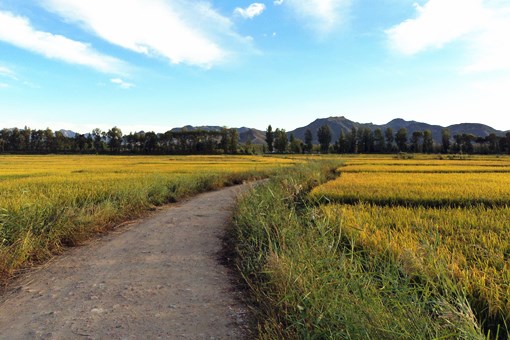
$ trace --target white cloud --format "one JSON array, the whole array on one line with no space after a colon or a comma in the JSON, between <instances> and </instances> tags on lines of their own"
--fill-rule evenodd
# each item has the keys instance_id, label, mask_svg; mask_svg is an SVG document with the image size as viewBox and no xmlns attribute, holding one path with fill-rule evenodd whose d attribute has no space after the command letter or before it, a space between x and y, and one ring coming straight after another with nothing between
<instances>
[{"instance_id":1,"label":"white cloud","mask_svg":"<svg viewBox=\"0 0 510 340\"><path fill-rule=\"evenodd\" d=\"M135 85L131 83L126 82L123 80L119 78L114 78L110 80L111 82L112 83L118 85L120 88L125 89L129 89L134 87Z\"/></svg>"},{"instance_id":2,"label":"white cloud","mask_svg":"<svg viewBox=\"0 0 510 340\"><path fill-rule=\"evenodd\" d=\"M275 0L274 3L274 5L282 5L284 0Z\"/></svg>"},{"instance_id":3,"label":"white cloud","mask_svg":"<svg viewBox=\"0 0 510 340\"><path fill-rule=\"evenodd\" d=\"M480 28L484 18L487 14L482 5L482 0L430 0L423 6L414 3L417 14L416 19L409 19L393 27L386 31L391 43L395 49L405 54L414 54L430 48L441 48L446 44L462 37Z\"/></svg>"},{"instance_id":4,"label":"white cloud","mask_svg":"<svg viewBox=\"0 0 510 340\"><path fill-rule=\"evenodd\" d=\"M4 83L0 83L0 89L4 89L10 87L9 85Z\"/></svg>"},{"instance_id":5,"label":"white cloud","mask_svg":"<svg viewBox=\"0 0 510 340\"><path fill-rule=\"evenodd\" d=\"M234 14L237 14L241 16L246 19L251 19L255 17L256 16L261 15L264 11L266 7L263 3L252 3L245 9L238 7L234 10Z\"/></svg>"},{"instance_id":6,"label":"white cloud","mask_svg":"<svg viewBox=\"0 0 510 340\"><path fill-rule=\"evenodd\" d=\"M241 44L247 43L233 31L231 21L212 9L209 3L200 1L192 2L181 0L76 0L40 0L47 10L56 13L69 22L77 23L106 41L132 51L147 55L164 57L174 64L183 63L205 67L209 67L224 61L231 54L224 45Z\"/></svg>"},{"instance_id":7,"label":"white cloud","mask_svg":"<svg viewBox=\"0 0 510 340\"><path fill-rule=\"evenodd\" d=\"M331 30L344 21L349 11L351 0L285 0L285 2L281 1L277 1L279 6L280 4L293 10L294 13L305 22L305 25L321 34L329 33Z\"/></svg>"},{"instance_id":8,"label":"white cloud","mask_svg":"<svg viewBox=\"0 0 510 340\"><path fill-rule=\"evenodd\" d=\"M409 55L416 54L431 49L440 49L450 43L460 41L464 43L469 54L467 58L471 58L463 70L467 72L476 72L506 69L510 69L510 45L509 41L510 27L510 4L504 1L462 0L429 0L424 6L414 5L417 13L416 18L407 20L391 28L386 31L391 46L398 52Z\"/></svg>"},{"instance_id":9,"label":"white cloud","mask_svg":"<svg viewBox=\"0 0 510 340\"><path fill-rule=\"evenodd\" d=\"M48 58L60 60L73 64L77 64L93 68L99 71L109 73L120 73L122 66L122 62L115 58L100 53L95 50L85 43L69 39L61 35L56 35L46 32L34 29L27 18L17 16L9 12L0 11L0 40L16 46L42 55Z\"/></svg>"},{"instance_id":10,"label":"white cloud","mask_svg":"<svg viewBox=\"0 0 510 340\"><path fill-rule=\"evenodd\" d=\"M14 72L10 69L4 66L0 66L0 76L9 78L15 80L17 80L17 78Z\"/></svg>"}]
</instances>

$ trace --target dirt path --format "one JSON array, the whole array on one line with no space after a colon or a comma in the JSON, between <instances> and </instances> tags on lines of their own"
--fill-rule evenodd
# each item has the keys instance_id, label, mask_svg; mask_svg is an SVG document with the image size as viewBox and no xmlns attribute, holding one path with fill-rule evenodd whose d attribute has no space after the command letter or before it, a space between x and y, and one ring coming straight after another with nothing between
<instances>
[{"instance_id":1,"label":"dirt path","mask_svg":"<svg viewBox=\"0 0 510 340\"><path fill-rule=\"evenodd\" d=\"M246 320L246 310L235 297L239 293L231 282L228 269L218 262L218 253L222 248L221 237L229 220L236 196L245 186L228 188L200 195L186 202L164 207L149 218L112 233L85 246L72 249L42 268L20 279L15 285L15 289L0 298L0 339L78 339L242 339Z\"/></svg>"}]
</instances>

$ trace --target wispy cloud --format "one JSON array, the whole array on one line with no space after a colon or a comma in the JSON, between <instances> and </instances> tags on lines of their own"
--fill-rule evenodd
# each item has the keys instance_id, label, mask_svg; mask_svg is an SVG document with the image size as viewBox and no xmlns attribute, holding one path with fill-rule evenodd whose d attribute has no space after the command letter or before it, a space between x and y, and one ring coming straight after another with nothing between
<instances>
[{"instance_id":1,"label":"wispy cloud","mask_svg":"<svg viewBox=\"0 0 510 340\"><path fill-rule=\"evenodd\" d=\"M118 85L120 88L125 89L129 89L134 87L135 85L131 83L126 82L123 80L119 78L114 78L110 80L111 82L112 83Z\"/></svg>"},{"instance_id":2,"label":"wispy cloud","mask_svg":"<svg viewBox=\"0 0 510 340\"><path fill-rule=\"evenodd\" d=\"M11 87L7 84L5 83L4 83L0 83L0 89L3 89Z\"/></svg>"},{"instance_id":3,"label":"wispy cloud","mask_svg":"<svg viewBox=\"0 0 510 340\"><path fill-rule=\"evenodd\" d=\"M274 3L275 5L279 5L283 4L283 1L285 0L275 0Z\"/></svg>"},{"instance_id":4,"label":"wispy cloud","mask_svg":"<svg viewBox=\"0 0 510 340\"><path fill-rule=\"evenodd\" d=\"M430 48L441 48L446 44L458 39L479 28L483 20L484 12L481 0L430 0L423 6L414 3L417 15L416 18L407 20L391 28L386 31L392 45L395 49L405 54L414 54Z\"/></svg>"},{"instance_id":5,"label":"wispy cloud","mask_svg":"<svg viewBox=\"0 0 510 340\"><path fill-rule=\"evenodd\" d=\"M264 11L266 7L263 3L252 3L246 8L242 8L238 7L234 10L234 14L240 15L241 16L246 19L251 19L255 17L256 16L261 15Z\"/></svg>"},{"instance_id":6,"label":"wispy cloud","mask_svg":"<svg viewBox=\"0 0 510 340\"><path fill-rule=\"evenodd\" d=\"M15 72L10 69L10 68L3 66L0 65L0 76L9 78L14 80L18 80L17 79Z\"/></svg>"},{"instance_id":7,"label":"wispy cloud","mask_svg":"<svg viewBox=\"0 0 510 340\"><path fill-rule=\"evenodd\" d=\"M343 23L349 11L351 4L351 0L276 0L275 4L291 8L297 16L304 20L307 26L322 34L330 32L333 28L342 23Z\"/></svg>"},{"instance_id":8,"label":"wispy cloud","mask_svg":"<svg viewBox=\"0 0 510 340\"><path fill-rule=\"evenodd\" d=\"M95 50L88 44L70 39L63 36L37 30L32 27L30 21L26 18L15 15L9 12L0 11L0 40L16 46L42 55L48 58L60 60L73 64L87 66L102 72L111 73L121 73L123 63L117 59L100 53Z\"/></svg>"},{"instance_id":9,"label":"wispy cloud","mask_svg":"<svg viewBox=\"0 0 510 340\"><path fill-rule=\"evenodd\" d=\"M230 54L229 48L223 46L231 44L244 44L243 39L233 31L231 21L214 10L209 3L200 1L192 2L177 0L72 0L40 0L46 9L59 15L69 22L77 23L101 38L113 44L138 53L166 58L172 63L177 64L182 63L204 67L208 67L223 62Z\"/></svg>"},{"instance_id":10,"label":"wispy cloud","mask_svg":"<svg viewBox=\"0 0 510 340\"><path fill-rule=\"evenodd\" d=\"M471 55L471 60L464 70L471 72L504 69L510 69L510 50L508 42L508 35L510 31L510 4L500 1L487 2L482 0L430 0L422 6L415 4L416 12L416 17L405 21L387 30L386 33L392 48L401 53L408 55L416 54L431 49L440 49L453 42L462 41Z\"/></svg>"}]
</instances>

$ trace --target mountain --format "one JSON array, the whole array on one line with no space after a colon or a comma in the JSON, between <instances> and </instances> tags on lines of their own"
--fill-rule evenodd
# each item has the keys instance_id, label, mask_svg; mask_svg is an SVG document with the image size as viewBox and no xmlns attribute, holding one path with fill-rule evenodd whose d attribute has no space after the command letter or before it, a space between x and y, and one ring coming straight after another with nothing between
<instances>
[{"instance_id":1,"label":"mountain","mask_svg":"<svg viewBox=\"0 0 510 340\"><path fill-rule=\"evenodd\" d=\"M64 137L69 138L74 138L77 133L73 131L69 130L62 129L58 131L62 133Z\"/></svg>"},{"instance_id":2,"label":"mountain","mask_svg":"<svg viewBox=\"0 0 510 340\"><path fill-rule=\"evenodd\" d=\"M441 143L441 134L444 127L415 121L407 121L400 118L394 119L387 123L382 125L378 125L371 123L361 123L352 121L343 116L339 117L333 117L317 119L306 126L288 132L289 136L292 132L296 138L304 140L305 131L309 129L312 133L314 137L314 143L318 143L316 133L319 128L325 124L330 127L332 134L332 142L337 141L342 130L346 133L351 131L353 126L357 129L368 128L373 131L379 127L383 132L388 128L392 128L394 134L401 128L407 129L409 138L412 132L430 130L434 139L435 143ZM476 123L464 123L452 125L447 127L450 130L451 136L464 133L478 136L485 137L492 133L501 136L505 134L505 132L497 130L489 126Z\"/></svg>"}]
</instances>

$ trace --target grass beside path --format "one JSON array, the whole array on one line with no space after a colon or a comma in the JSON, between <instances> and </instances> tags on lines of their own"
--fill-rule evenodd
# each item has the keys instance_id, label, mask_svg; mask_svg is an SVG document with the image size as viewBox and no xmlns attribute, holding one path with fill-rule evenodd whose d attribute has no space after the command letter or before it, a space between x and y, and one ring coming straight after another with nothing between
<instances>
[{"instance_id":1,"label":"grass beside path","mask_svg":"<svg viewBox=\"0 0 510 340\"><path fill-rule=\"evenodd\" d=\"M312 188L334 177L334 170L339 166L338 161L319 161L297 166L292 172L285 171L274 177L266 184L257 187L239 202L235 215L232 231L232 242L236 249L237 265L252 293L253 301L258 311L259 335L261 339L429 339L437 338L466 339L484 339L464 294L443 278L439 278L435 284L417 282L414 277L405 274L392 258L383 253L375 256L354 245L346 234L323 213L317 203L308 195Z\"/></svg>"}]
</instances>

